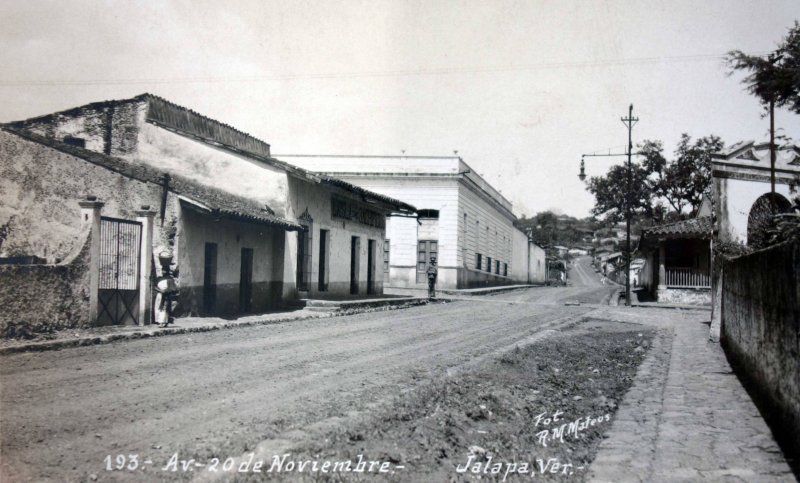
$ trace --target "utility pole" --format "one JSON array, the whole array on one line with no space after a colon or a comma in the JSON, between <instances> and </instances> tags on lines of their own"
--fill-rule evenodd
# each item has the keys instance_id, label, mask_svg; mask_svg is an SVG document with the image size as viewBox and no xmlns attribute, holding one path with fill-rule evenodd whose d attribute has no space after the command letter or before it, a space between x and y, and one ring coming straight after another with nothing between
<instances>
[{"instance_id":1,"label":"utility pole","mask_svg":"<svg viewBox=\"0 0 800 483\"><path fill-rule=\"evenodd\" d=\"M632 258L631 247L631 194L633 182L632 177L632 163L631 159L632 153L632 128L635 123L638 122L638 118L634 118L632 113L634 105L630 104L628 117L621 118L622 122L628 127L628 149L627 154L628 158L627 167L627 187L625 195L626 223L626 243L627 247L626 260L625 289L626 297L625 306L631 306L630 276L631 256Z\"/></svg>"},{"instance_id":2,"label":"utility pole","mask_svg":"<svg viewBox=\"0 0 800 483\"><path fill-rule=\"evenodd\" d=\"M776 147L774 141L774 117L775 99L776 95L773 89L770 89L769 109L770 123L770 143L769 147L770 151L770 159L771 163L770 168L771 193L773 197L775 193L775 177ZM772 69L774 69L781 56L775 52L769 54L767 59ZM774 75L776 71L772 71L772 75Z\"/></svg>"},{"instance_id":3,"label":"utility pole","mask_svg":"<svg viewBox=\"0 0 800 483\"><path fill-rule=\"evenodd\" d=\"M775 172L776 152L776 147L774 141L774 105L775 107L774 94L770 101L769 105L770 117L770 151L771 167L770 171L771 189L771 193L773 197L775 193L775 188L776 176Z\"/></svg>"},{"instance_id":4,"label":"utility pole","mask_svg":"<svg viewBox=\"0 0 800 483\"><path fill-rule=\"evenodd\" d=\"M631 245L631 196L633 184L632 167L632 128L639 119L632 116L633 107L632 103L629 107L629 116L621 118L622 122L628 127L627 172L627 186L623 198L625 202L626 234L626 243L627 251L625 259L626 275L625 291L626 297L626 306L631 306L630 279L630 270L632 254ZM580 170L578 176L582 182L586 179L584 158L588 156L619 156L625 154L613 154L609 152L608 154L583 154L581 158Z\"/></svg>"}]
</instances>

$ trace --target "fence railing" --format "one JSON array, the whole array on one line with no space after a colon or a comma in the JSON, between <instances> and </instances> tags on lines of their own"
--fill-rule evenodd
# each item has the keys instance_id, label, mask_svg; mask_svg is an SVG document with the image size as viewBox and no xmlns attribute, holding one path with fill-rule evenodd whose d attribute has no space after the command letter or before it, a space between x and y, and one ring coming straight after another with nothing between
<instances>
[{"instance_id":1,"label":"fence railing","mask_svg":"<svg viewBox=\"0 0 800 483\"><path fill-rule=\"evenodd\" d=\"M691 268L686 268L672 267L665 270L665 278L666 286L671 287L693 287L710 288L711 284L711 278L707 271Z\"/></svg>"}]
</instances>

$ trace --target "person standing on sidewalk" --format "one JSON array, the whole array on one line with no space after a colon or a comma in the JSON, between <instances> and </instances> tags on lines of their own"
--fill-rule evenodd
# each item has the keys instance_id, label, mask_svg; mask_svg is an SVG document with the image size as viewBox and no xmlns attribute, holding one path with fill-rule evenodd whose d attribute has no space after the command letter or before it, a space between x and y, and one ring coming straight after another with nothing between
<instances>
[{"instance_id":1,"label":"person standing on sidewalk","mask_svg":"<svg viewBox=\"0 0 800 483\"><path fill-rule=\"evenodd\" d=\"M430 260L430 264L427 270L428 286L428 295L429 299L435 298L435 286L438 273L438 270L436 266L436 258L431 256Z\"/></svg>"}]
</instances>

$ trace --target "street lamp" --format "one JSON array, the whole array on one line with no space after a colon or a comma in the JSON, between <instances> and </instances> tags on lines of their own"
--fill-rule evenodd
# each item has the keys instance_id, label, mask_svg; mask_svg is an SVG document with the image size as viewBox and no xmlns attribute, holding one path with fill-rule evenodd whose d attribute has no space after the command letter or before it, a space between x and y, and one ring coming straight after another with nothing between
<instances>
[{"instance_id":1,"label":"street lamp","mask_svg":"<svg viewBox=\"0 0 800 483\"><path fill-rule=\"evenodd\" d=\"M581 160L580 171L578 175L579 179L583 182L586 178L584 156L612 156L627 155L627 177L626 189L624 195L624 199L626 226L626 267L625 282L626 306L631 306L630 275L630 270L632 254L631 249L631 206L630 199L633 186L632 173L632 127L639 119L632 116L633 104L629 106L629 115L620 119L628 128L628 146L627 153L623 154L583 154Z\"/></svg>"}]
</instances>

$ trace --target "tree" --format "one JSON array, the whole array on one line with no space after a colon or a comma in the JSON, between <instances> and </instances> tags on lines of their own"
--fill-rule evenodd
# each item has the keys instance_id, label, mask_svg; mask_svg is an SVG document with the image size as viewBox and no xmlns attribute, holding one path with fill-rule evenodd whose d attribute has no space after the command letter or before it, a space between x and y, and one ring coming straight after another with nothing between
<instances>
[{"instance_id":1,"label":"tree","mask_svg":"<svg viewBox=\"0 0 800 483\"><path fill-rule=\"evenodd\" d=\"M638 146L642 160L632 163L632 184L630 194L632 216L646 223L660 223L671 218L679 219L695 215L702 202L703 196L709 185L711 170L711 154L722 149L725 145L719 137L712 135L692 141L689 135L683 134L676 148L674 161L668 161L664 155L662 141L647 140ZM625 195L628 191L626 165L616 165L604 176L590 178L587 189L595 196L595 205L591 213L596 216L601 216L611 223L625 220Z\"/></svg>"},{"instance_id":2,"label":"tree","mask_svg":"<svg viewBox=\"0 0 800 483\"><path fill-rule=\"evenodd\" d=\"M791 111L800 114L800 24L797 20L774 52L770 53L767 57L761 57L749 55L739 50L730 51L725 58L730 68L729 74L742 70L751 72L743 80L749 92L759 98L762 103L766 106L773 102L776 107L788 107Z\"/></svg>"},{"instance_id":3,"label":"tree","mask_svg":"<svg viewBox=\"0 0 800 483\"><path fill-rule=\"evenodd\" d=\"M551 211L544 211L536 214L530 218L522 217L516 221L515 225L529 235L537 242L547 247L559 245L572 246L582 243L585 236L593 231L594 226L589 219L581 220L567 216L559 216Z\"/></svg>"},{"instance_id":4,"label":"tree","mask_svg":"<svg viewBox=\"0 0 800 483\"><path fill-rule=\"evenodd\" d=\"M632 175L631 192L628 194L628 180L627 167L623 165L614 165L605 176L595 177L590 178L587 189L595 196L595 205L591 213L611 223L616 223L625 219L626 215L626 196L630 201L632 216L642 216L653 219L655 213L653 200L654 196L653 189L647 181L649 171L641 164L635 161L632 165Z\"/></svg>"}]
</instances>

